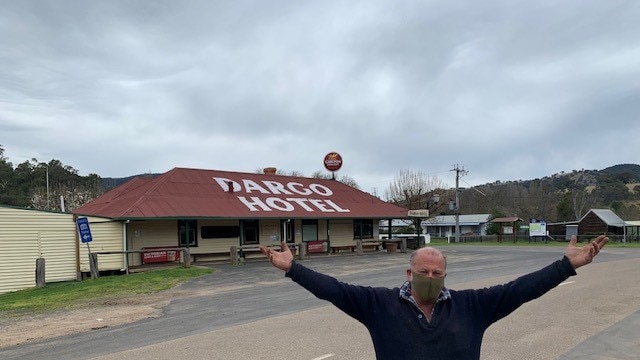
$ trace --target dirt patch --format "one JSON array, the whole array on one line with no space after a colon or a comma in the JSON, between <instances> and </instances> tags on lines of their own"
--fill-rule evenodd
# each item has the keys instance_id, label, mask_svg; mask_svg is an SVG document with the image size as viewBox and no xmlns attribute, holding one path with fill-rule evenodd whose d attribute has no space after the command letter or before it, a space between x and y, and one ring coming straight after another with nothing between
<instances>
[{"instance_id":1,"label":"dirt patch","mask_svg":"<svg viewBox=\"0 0 640 360\"><path fill-rule=\"evenodd\" d=\"M79 309L58 311L51 313L0 315L0 348L23 344L50 338L135 322L147 318L160 316L164 307L174 298L195 295L183 291L169 290L157 294L107 299L84 304Z\"/></svg>"}]
</instances>

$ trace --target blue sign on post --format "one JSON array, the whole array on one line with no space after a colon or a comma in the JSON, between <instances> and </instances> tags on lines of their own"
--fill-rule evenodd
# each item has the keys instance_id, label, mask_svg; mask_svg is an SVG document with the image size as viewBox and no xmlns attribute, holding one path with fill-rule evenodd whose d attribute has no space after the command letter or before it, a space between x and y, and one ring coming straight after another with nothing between
<instances>
[{"instance_id":1,"label":"blue sign on post","mask_svg":"<svg viewBox=\"0 0 640 360\"><path fill-rule=\"evenodd\" d=\"M92 237L90 229L88 220L86 217L82 217L77 219L77 226L79 233L80 238L82 243L88 243L92 241Z\"/></svg>"}]
</instances>

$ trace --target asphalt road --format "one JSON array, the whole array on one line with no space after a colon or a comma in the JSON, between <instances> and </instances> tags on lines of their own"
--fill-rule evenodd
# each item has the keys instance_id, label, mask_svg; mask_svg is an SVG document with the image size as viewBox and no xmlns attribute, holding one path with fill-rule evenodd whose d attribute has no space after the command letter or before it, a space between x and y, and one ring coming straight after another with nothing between
<instances>
[{"instance_id":1,"label":"asphalt road","mask_svg":"<svg viewBox=\"0 0 640 360\"><path fill-rule=\"evenodd\" d=\"M311 360L374 359L373 350L367 332L361 325L293 283L265 261L255 260L241 266L213 265L218 269L215 273L181 285L183 290L197 295L176 299L164 309L163 316L113 328L106 328L0 350L0 359L141 359L307 359ZM640 277L636 276L640 265L640 249L605 248L594 263L578 270L579 274L544 296L525 305L490 328L484 338L483 359L637 359L640 352L639 332L640 324ZM512 247L453 246L442 248L448 257L447 286L456 289L487 286L508 281L520 274L536 270L561 257L565 249L558 247ZM409 254L367 253L363 256L347 255L317 257L303 261L305 265L348 282L365 285L395 287L403 284Z\"/></svg>"}]
</instances>

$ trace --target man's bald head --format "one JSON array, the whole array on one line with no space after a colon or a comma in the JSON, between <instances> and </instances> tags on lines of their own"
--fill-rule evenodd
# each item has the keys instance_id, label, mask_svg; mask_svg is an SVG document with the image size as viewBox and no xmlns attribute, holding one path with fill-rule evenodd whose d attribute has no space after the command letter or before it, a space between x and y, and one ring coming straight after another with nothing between
<instances>
[{"instance_id":1,"label":"man's bald head","mask_svg":"<svg viewBox=\"0 0 640 360\"><path fill-rule=\"evenodd\" d=\"M423 247L412 252L410 256L410 266L412 267L415 265L416 257L424 254L427 255L434 256L438 256L442 258L444 262L444 270L446 270L447 263L447 259L446 257L442 252L435 248L431 247Z\"/></svg>"}]
</instances>

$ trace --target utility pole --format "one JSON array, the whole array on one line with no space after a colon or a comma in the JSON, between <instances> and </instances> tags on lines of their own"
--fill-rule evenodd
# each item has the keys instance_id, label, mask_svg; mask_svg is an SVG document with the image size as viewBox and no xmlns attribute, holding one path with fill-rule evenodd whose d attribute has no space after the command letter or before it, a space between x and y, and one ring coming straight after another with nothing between
<instances>
[{"instance_id":1,"label":"utility pole","mask_svg":"<svg viewBox=\"0 0 640 360\"><path fill-rule=\"evenodd\" d=\"M460 210L459 201L459 180L461 176L469 173L463 169L465 168L460 168L457 163L452 170L456 172L456 178L455 201L455 238L454 242L460 242L460 237L459 214L459 208Z\"/></svg>"},{"instance_id":2,"label":"utility pole","mask_svg":"<svg viewBox=\"0 0 640 360\"><path fill-rule=\"evenodd\" d=\"M46 184L47 202L47 209L45 210L50 210L50 199L49 180L49 167L47 164L46 169Z\"/></svg>"}]
</instances>

